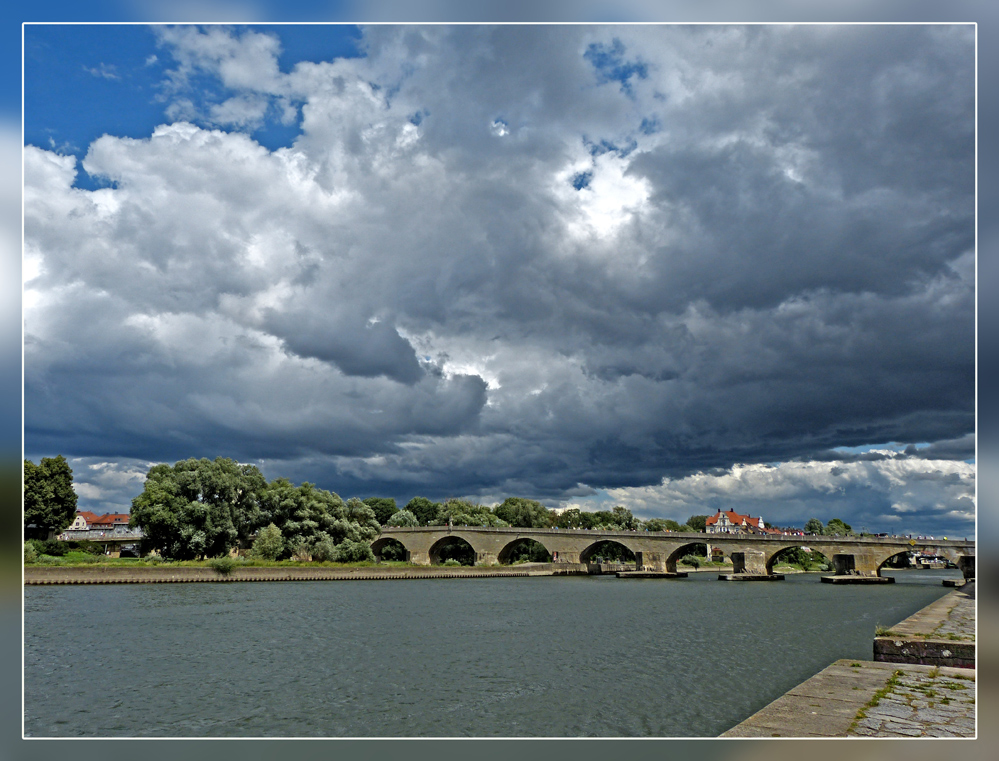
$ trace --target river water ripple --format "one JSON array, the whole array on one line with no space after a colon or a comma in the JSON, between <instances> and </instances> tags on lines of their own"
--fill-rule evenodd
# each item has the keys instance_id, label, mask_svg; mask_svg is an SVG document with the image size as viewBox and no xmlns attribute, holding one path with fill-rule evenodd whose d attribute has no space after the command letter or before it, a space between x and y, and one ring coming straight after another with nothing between
<instances>
[{"instance_id":1,"label":"river water ripple","mask_svg":"<svg viewBox=\"0 0 999 761\"><path fill-rule=\"evenodd\" d=\"M821 584L817 575L794 575L775 583L722 583L712 574L693 574L685 580L626 580L609 577L484 578L441 580L70 586L27 587L24 591L25 735L43 737L322 737L439 737L716 736L838 658L870 659L875 625L892 625L946 593L940 579L960 576L956 571L905 571L894 585L848 586Z\"/></svg>"}]
</instances>

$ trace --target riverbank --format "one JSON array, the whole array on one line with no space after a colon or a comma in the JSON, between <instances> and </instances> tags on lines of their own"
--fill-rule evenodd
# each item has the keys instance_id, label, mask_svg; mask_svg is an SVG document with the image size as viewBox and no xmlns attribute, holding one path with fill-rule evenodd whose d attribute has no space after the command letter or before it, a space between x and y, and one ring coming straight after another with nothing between
<instances>
[{"instance_id":1,"label":"riverbank","mask_svg":"<svg viewBox=\"0 0 999 761\"><path fill-rule=\"evenodd\" d=\"M222 574L210 567L98 567L92 566L66 567L24 567L24 585L152 583L219 583L242 582L374 580L444 578L522 577L563 573L586 573L586 569L551 569L547 563L543 567L486 567L464 566L405 567L307 567L255 566L234 568L229 574Z\"/></svg>"},{"instance_id":2,"label":"riverbank","mask_svg":"<svg viewBox=\"0 0 999 761\"><path fill-rule=\"evenodd\" d=\"M895 625L874 638L872 661L838 660L726 732L721 737L972 737L976 734L975 584L973 580Z\"/></svg>"},{"instance_id":3,"label":"riverbank","mask_svg":"<svg viewBox=\"0 0 999 761\"><path fill-rule=\"evenodd\" d=\"M268 581L321 581L505 577L591 575L611 575L612 571L599 566L570 563L525 563L511 566L462 566L370 565L366 566L300 565L236 566L226 575L208 565L120 565L90 564L54 566L24 566L24 585L151 583L213 583ZM683 572L708 573L719 570L710 566L697 569L682 567Z\"/></svg>"}]
</instances>

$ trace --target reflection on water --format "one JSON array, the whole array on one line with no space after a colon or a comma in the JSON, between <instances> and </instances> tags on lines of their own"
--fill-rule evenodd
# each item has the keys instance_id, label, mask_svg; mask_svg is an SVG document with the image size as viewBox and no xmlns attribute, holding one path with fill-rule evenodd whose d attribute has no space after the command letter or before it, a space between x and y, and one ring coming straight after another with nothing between
<instances>
[{"instance_id":1,"label":"reflection on water","mask_svg":"<svg viewBox=\"0 0 999 761\"><path fill-rule=\"evenodd\" d=\"M893 585L837 586L820 583L817 574L790 575L781 583L725 583L706 573L679 580L625 580L608 577L485 578L449 580L31 587L25 588L25 732L34 736L441 736L715 736L838 658L870 658L875 625L892 625L946 593L940 579L960 576L957 571L904 571Z\"/></svg>"}]
</instances>

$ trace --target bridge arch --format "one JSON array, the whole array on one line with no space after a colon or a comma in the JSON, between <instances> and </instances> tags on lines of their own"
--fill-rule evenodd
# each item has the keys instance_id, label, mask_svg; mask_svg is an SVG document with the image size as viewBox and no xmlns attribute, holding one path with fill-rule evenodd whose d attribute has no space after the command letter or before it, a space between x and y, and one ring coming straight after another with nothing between
<instances>
[{"instance_id":1,"label":"bridge arch","mask_svg":"<svg viewBox=\"0 0 999 761\"><path fill-rule=\"evenodd\" d=\"M693 541L682 544L671 552L666 560L666 570L675 574L678 561L686 555L690 554L694 554L697 548L703 547L706 559L707 559L707 552L708 541Z\"/></svg>"},{"instance_id":2,"label":"bridge arch","mask_svg":"<svg viewBox=\"0 0 999 761\"><path fill-rule=\"evenodd\" d=\"M828 555L804 542L798 542L796 543L784 544L771 553L766 560L766 570L767 574L773 574L773 569L780 556L790 550L807 548L812 555L818 555L822 557L830 569L832 569L832 558Z\"/></svg>"},{"instance_id":3,"label":"bridge arch","mask_svg":"<svg viewBox=\"0 0 999 761\"><path fill-rule=\"evenodd\" d=\"M410 558L410 552L403 542L394 537L379 537L371 543L371 548L377 561L388 560L399 560L408 561Z\"/></svg>"},{"instance_id":4,"label":"bridge arch","mask_svg":"<svg viewBox=\"0 0 999 761\"><path fill-rule=\"evenodd\" d=\"M506 544L497 554L497 559L500 564L510 564L526 552L530 552L532 562L552 562L553 552L541 540L529 537L520 537ZM546 555L545 559L534 560Z\"/></svg>"},{"instance_id":5,"label":"bridge arch","mask_svg":"<svg viewBox=\"0 0 999 761\"><path fill-rule=\"evenodd\" d=\"M890 569L893 567L887 564L894 559L904 555L908 555L911 550L899 550L899 551L885 557L881 560L877 568L877 575L880 576L883 569Z\"/></svg>"},{"instance_id":6,"label":"bridge arch","mask_svg":"<svg viewBox=\"0 0 999 761\"><path fill-rule=\"evenodd\" d=\"M618 562L635 562L635 552L624 543L613 539L608 539L604 538L596 541L589 545L580 552L580 562L585 563L592 562L595 557L604 557L603 553L608 553L612 559Z\"/></svg>"},{"instance_id":7,"label":"bridge arch","mask_svg":"<svg viewBox=\"0 0 999 761\"><path fill-rule=\"evenodd\" d=\"M428 553L431 565L438 565L452 559L457 561L463 565L474 565L477 554L472 544L466 539L460 536L452 534L439 539L430 546Z\"/></svg>"}]
</instances>

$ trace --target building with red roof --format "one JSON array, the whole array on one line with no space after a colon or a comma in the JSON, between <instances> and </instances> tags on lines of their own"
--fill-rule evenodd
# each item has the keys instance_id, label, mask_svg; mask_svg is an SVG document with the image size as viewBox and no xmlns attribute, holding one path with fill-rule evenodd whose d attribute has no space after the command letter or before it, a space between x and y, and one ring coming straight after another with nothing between
<instances>
[{"instance_id":1,"label":"building with red roof","mask_svg":"<svg viewBox=\"0 0 999 761\"><path fill-rule=\"evenodd\" d=\"M79 531L88 530L91 524L101 517L89 511L76 511L74 520L65 531Z\"/></svg>"},{"instance_id":2,"label":"building with red roof","mask_svg":"<svg viewBox=\"0 0 999 761\"><path fill-rule=\"evenodd\" d=\"M779 530L766 527L763 517L755 517L740 514L732 510L724 511L720 509L715 515L707 518L705 522L705 533L737 533L760 534L781 534Z\"/></svg>"}]
</instances>

